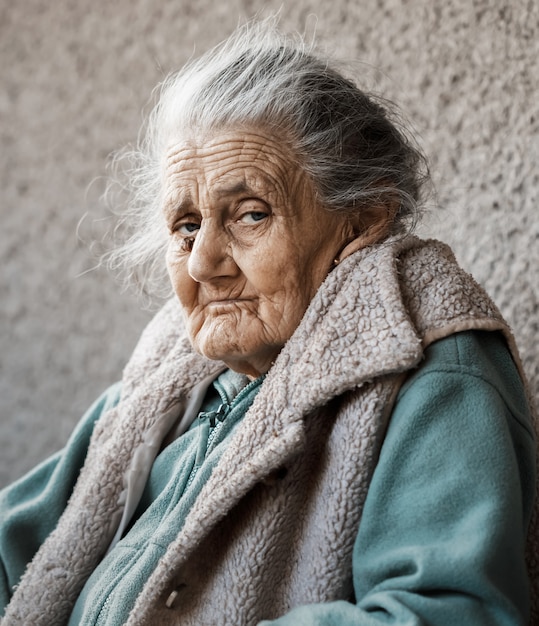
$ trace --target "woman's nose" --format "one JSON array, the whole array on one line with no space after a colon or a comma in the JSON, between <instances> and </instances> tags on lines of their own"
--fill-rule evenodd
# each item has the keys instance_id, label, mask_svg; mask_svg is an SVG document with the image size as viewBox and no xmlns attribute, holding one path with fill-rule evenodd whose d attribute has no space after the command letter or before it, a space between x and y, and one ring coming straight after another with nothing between
<instances>
[{"instance_id":1,"label":"woman's nose","mask_svg":"<svg viewBox=\"0 0 539 626\"><path fill-rule=\"evenodd\" d=\"M237 267L231 255L229 239L225 231L216 227L215 225L207 226L203 223L197 233L189 256L188 265L188 271L191 278L197 282L207 282L220 277L234 275L237 270Z\"/></svg>"}]
</instances>

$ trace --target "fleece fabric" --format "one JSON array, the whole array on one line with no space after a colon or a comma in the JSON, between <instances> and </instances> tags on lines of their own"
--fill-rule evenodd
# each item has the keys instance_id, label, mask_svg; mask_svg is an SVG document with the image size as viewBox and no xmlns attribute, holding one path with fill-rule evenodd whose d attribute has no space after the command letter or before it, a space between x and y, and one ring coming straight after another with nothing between
<instances>
[{"instance_id":1,"label":"fleece fabric","mask_svg":"<svg viewBox=\"0 0 539 626\"><path fill-rule=\"evenodd\" d=\"M92 574L77 601L68 626L124 623L145 582L154 570L167 545L174 539L201 489L221 457L232 434L245 415L260 387L263 377L249 383L237 395L228 383L235 373L227 369L209 388L199 414L187 432L173 441L160 452L153 465L133 519L133 523L126 535L107 555ZM215 399L214 390L219 394Z\"/></svg>"},{"instance_id":2,"label":"fleece fabric","mask_svg":"<svg viewBox=\"0 0 539 626\"><path fill-rule=\"evenodd\" d=\"M500 330L514 350L512 336L493 304L472 279L458 268L449 249L441 244L408 238L361 251L343 262L323 284L294 335L281 352L252 405L188 513L177 536L170 542L138 597L126 624L255 624L263 618L276 618L294 607L340 605L362 590L353 584L353 553L363 508L368 506L369 485L375 480L378 456L396 396L406 376L422 362L426 347L438 339L469 329ZM8 606L2 624L65 624L85 581L98 564L114 536L125 505L125 479L141 445L161 420L171 428L188 403L189 392L223 367L193 354L182 328L178 305L172 301L150 324L125 371L122 396L118 405L105 413L97 423L81 475L57 527L44 542L23 577ZM475 611L486 599L478 589L446 587L441 579L440 593L472 603ZM393 578L414 577L404 553L392 562ZM412 587L389 595L392 603L407 607L407 596L415 591ZM382 620L391 606L368 609ZM534 556L536 528L532 522L529 545ZM312 623L341 623L329 619ZM533 580L535 564L529 560Z\"/></svg>"}]
</instances>

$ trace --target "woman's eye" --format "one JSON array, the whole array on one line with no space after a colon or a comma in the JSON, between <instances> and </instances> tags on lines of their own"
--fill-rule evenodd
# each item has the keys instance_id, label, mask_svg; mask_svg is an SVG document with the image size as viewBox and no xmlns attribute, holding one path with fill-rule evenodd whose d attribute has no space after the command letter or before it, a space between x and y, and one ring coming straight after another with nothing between
<instances>
[{"instance_id":1,"label":"woman's eye","mask_svg":"<svg viewBox=\"0 0 539 626\"><path fill-rule=\"evenodd\" d=\"M183 223L178 226L177 230L180 234L188 236L193 234L197 232L201 226L197 223Z\"/></svg>"},{"instance_id":2,"label":"woman's eye","mask_svg":"<svg viewBox=\"0 0 539 626\"><path fill-rule=\"evenodd\" d=\"M246 213L241 216L240 221L246 224L254 224L264 220L269 215L265 212L259 211L252 211Z\"/></svg>"}]
</instances>

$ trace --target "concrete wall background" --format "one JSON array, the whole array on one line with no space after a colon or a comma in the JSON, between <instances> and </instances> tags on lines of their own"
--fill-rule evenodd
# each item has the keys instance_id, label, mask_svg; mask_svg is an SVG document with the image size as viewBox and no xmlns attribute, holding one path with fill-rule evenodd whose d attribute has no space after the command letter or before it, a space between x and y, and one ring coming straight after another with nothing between
<instances>
[{"instance_id":1,"label":"concrete wall background","mask_svg":"<svg viewBox=\"0 0 539 626\"><path fill-rule=\"evenodd\" d=\"M98 202L108 153L135 139L150 92L167 71L177 68L196 50L201 51L223 39L241 19L282 7L282 28L302 30L316 18L318 38L341 58L364 60L368 83L400 103L430 157L440 205L422 231L451 242L459 259L493 295L514 329L535 394L539 392L538 299L539 257L538 193L539 189L539 4L533 0L288 0L196 0L103 0L90 4L75 0L0 2L0 420L0 485L12 480L62 445L82 412L103 389L118 378L140 332L150 315L132 295L121 293L116 281L102 270L87 271L96 264L86 245L92 235L92 221L105 215Z\"/></svg>"}]
</instances>

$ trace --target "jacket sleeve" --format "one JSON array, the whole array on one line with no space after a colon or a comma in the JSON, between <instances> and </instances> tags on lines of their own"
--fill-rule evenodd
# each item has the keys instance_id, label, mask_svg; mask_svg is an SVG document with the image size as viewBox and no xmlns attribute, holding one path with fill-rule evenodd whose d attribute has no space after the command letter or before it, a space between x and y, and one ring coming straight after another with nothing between
<instances>
[{"instance_id":1,"label":"jacket sleeve","mask_svg":"<svg viewBox=\"0 0 539 626\"><path fill-rule=\"evenodd\" d=\"M0 615L2 615L15 587L28 564L41 545L56 525L68 501L85 459L88 446L94 425L102 413L115 405L119 398L120 385L117 384L106 391L87 411L77 426L64 449L39 465L25 476L0 492Z\"/></svg>"},{"instance_id":2,"label":"jacket sleeve","mask_svg":"<svg viewBox=\"0 0 539 626\"><path fill-rule=\"evenodd\" d=\"M429 347L424 363L409 379L399 394L366 500L353 555L353 574L356 603L342 601L298 607L277 620L261 622L265 626L378 626L389 624L396 626L524 626L529 620L529 587L523 551L535 492L535 445L530 413L518 373L502 339L496 334L475 331L452 336Z\"/></svg>"}]
</instances>

